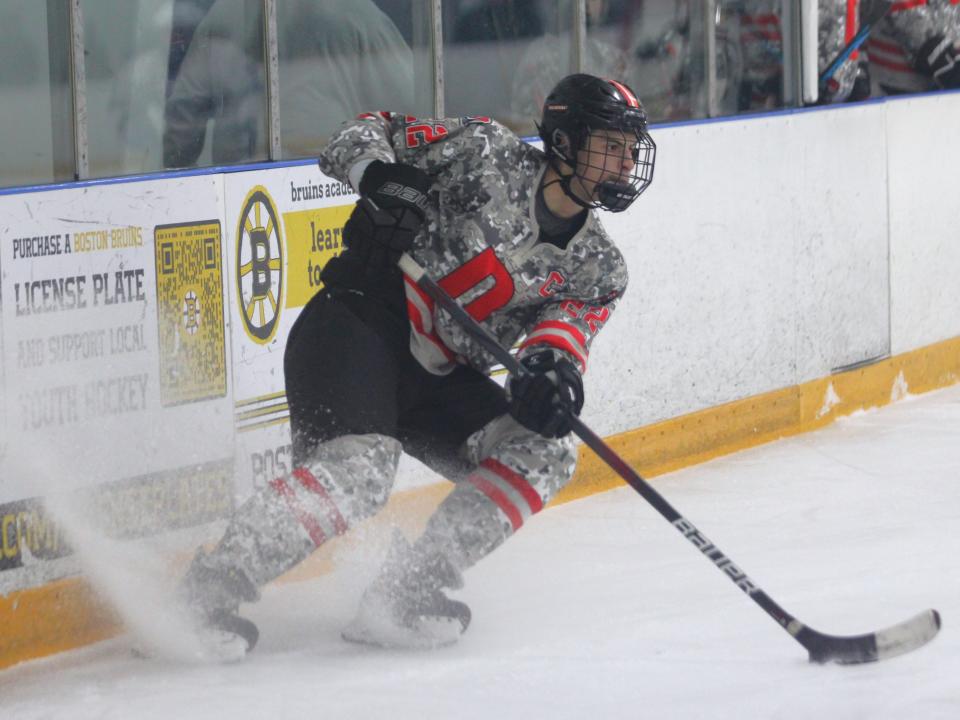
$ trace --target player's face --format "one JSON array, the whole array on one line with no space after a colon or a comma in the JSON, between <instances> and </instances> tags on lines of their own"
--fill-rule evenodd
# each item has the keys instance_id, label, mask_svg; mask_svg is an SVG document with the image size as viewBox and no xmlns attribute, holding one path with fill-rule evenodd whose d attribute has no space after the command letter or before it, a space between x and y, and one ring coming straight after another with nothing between
<instances>
[{"instance_id":1,"label":"player's face","mask_svg":"<svg viewBox=\"0 0 960 720\"><path fill-rule=\"evenodd\" d=\"M582 199L592 200L597 185L602 182L626 183L630 181L636 162L637 153L639 146L635 137L628 137L620 130L600 130L592 132L585 147L578 152L578 174L581 180L582 190L590 197Z\"/></svg>"}]
</instances>

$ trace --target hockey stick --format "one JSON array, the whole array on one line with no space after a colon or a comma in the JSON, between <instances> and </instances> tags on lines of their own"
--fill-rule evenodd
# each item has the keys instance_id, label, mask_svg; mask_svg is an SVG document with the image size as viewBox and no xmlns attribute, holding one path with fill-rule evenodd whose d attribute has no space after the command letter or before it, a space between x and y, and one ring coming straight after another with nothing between
<instances>
[{"instance_id":1,"label":"hockey stick","mask_svg":"<svg viewBox=\"0 0 960 720\"><path fill-rule=\"evenodd\" d=\"M869 14L864 18L861 27L850 41L830 63L819 77L819 87L823 90L828 82L844 63L866 40L874 28L886 15L893 8L893 2L886 0L876 0Z\"/></svg>"},{"instance_id":2,"label":"hockey stick","mask_svg":"<svg viewBox=\"0 0 960 720\"><path fill-rule=\"evenodd\" d=\"M585 443L719 569L774 619L808 651L810 662L852 664L881 660L911 651L929 642L938 633L941 622L937 610L927 610L906 621L877 632L853 636L837 636L821 633L803 624L777 604L694 525L669 504L659 493L577 417L570 417L573 431ZM521 365L497 339L471 316L433 280L427 276L418 263L405 254L399 261L400 268L419 288L456 319L464 330L512 374L525 373Z\"/></svg>"}]
</instances>

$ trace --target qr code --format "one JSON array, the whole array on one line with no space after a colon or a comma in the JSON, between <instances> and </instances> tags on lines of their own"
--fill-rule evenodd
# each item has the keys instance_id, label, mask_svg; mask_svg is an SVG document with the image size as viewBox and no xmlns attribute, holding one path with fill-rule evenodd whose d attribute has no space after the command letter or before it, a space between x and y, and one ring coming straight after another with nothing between
<instances>
[{"instance_id":1,"label":"qr code","mask_svg":"<svg viewBox=\"0 0 960 720\"><path fill-rule=\"evenodd\" d=\"M226 386L225 328L223 313L223 291L221 226L218 220L191 223L157 226L155 232L161 404L167 406L225 396Z\"/></svg>"}]
</instances>

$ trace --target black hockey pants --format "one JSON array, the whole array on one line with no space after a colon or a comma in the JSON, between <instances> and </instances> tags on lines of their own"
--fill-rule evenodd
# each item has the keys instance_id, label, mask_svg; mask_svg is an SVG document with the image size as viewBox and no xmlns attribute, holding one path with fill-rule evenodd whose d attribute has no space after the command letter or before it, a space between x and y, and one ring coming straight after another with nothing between
<instances>
[{"instance_id":1,"label":"black hockey pants","mask_svg":"<svg viewBox=\"0 0 960 720\"><path fill-rule=\"evenodd\" d=\"M470 435L509 410L502 387L486 375L462 365L446 376L428 373L409 352L409 320L385 300L342 289L325 288L309 301L289 333L284 360L286 392L290 409L294 464L304 464L317 444L343 435L375 433L397 438L406 452L451 480L459 480L473 468L458 456L458 449Z\"/></svg>"}]
</instances>

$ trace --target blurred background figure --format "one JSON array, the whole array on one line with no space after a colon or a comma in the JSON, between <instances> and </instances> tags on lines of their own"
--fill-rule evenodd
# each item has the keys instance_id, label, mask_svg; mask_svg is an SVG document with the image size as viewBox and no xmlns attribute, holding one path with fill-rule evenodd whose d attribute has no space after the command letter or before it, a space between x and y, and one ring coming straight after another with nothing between
<instances>
[{"instance_id":1,"label":"blurred background figure","mask_svg":"<svg viewBox=\"0 0 960 720\"><path fill-rule=\"evenodd\" d=\"M859 31L861 14L869 3L862 0L818 0L818 73L822 74ZM820 90L819 103L824 104L863 100L870 96L870 79L868 62L864 52L857 50L849 57Z\"/></svg>"},{"instance_id":2,"label":"blurred background figure","mask_svg":"<svg viewBox=\"0 0 960 720\"><path fill-rule=\"evenodd\" d=\"M365 111L388 109L416 115L432 114L432 103L423 97L419 103L415 100L415 61L410 47L392 20L371 0L280 0L277 4L281 133L284 157L312 157L317 155L339 125ZM421 67L430 65L426 59Z\"/></svg>"},{"instance_id":3,"label":"blurred background figure","mask_svg":"<svg viewBox=\"0 0 960 720\"><path fill-rule=\"evenodd\" d=\"M741 0L740 2L718 3L725 10L718 23L724 25L726 34L737 39L740 56L739 68L740 72L737 94L737 110L742 111L754 111L774 109L783 106L783 33L781 15L783 3L779 0Z\"/></svg>"},{"instance_id":4,"label":"blurred background figure","mask_svg":"<svg viewBox=\"0 0 960 720\"><path fill-rule=\"evenodd\" d=\"M871 77L877 90L889 95L960 87L960 67L958 45L960 38L960 4L955 0L915 0L895 3L893 7L873 31L867 43Z\"/></svg>"},{"instance_id":5,"label":"blurred background figure","mask_svg":"<svg viewBox=\"0 0 960 720\"><path fill-rule=\"evenodd\" d=\"M516 127L529 129L534 119L539 118L547 94L561 78L571 72L573 35L567 30L562 33L549 33L532 42L522 56L512 81L509 121ZM584 72L601 77L622 80L633 88L637 83L626 51L606 37L600 37L596 31L608 23L609 0L586 0L588 34L585 40Z\"/></svg>"},{"instance_id":6,"label":"blurred background figure","mask_svg":"<svg viewBox=\"0 0 960 720\"><path fill-rule=\"evenodd\" d=\"M445 104L448 115L491 115L521 135L533 135L545 96L558 80L574 71L576 34L574 28L575 3L571 0L442 0L443 28L454 28L444 39ZM585 0L586 35L583 39L582 72L623 80L646 98L659 80L656 75L650 76L643 69L644 61L636 55L637 47L664 33L675 12L676 0Z\"/></svg>"},{"instance_id":7,"label":"blurred background figure","mask_svg":"<svg viewBox=\"0 0 960 720\"><path fill-rule=\"evenodd\" d=\"M175 4L168 81L168 96L164 113L163 160L165 167L184 167L197 165L205 146L208 151L202 163L222 164L266 159L266 149L262 3L256 0L179 0Z\"/></svg>"},{"instance_id":8,"label":"blurred background figure","mask_svg":"<svg viewBox=\"0 0 960 720\"><path fill-rule=\"evenodd\" d=\"M453 26L453 40L458 43L485 42L508 37L517 38L533 38L542 36L544 32L544 23L538 3L528 0L482 0L478 2L462 3Z\"/></svg>"},{"instance_id":9,"label":"blurred background figure","mask_svg":"<svg viewBox=\"0 0 960 720\"><path fill-rule=\"evenodd\" d=\"M445 109L448 116L482 115L494 117L520 134L534 134L534 118L539 117L539 110L529 113L533 100L517 112L513 110L513 88L535 80L525 78L520 66L525 54L548 39L562 46L556 49L556 57L545 58L546 63L564 63L569 54L572 7L567 0L544 2L540 0L444 0L440 6L443 16L444 42ZM567 63L545 72L549 77L558 79L569 72ZM543 50L549 49L550 43L543 43Z\"/></svg>"},{"instance_id":10,"label":"blurred background figure","mask_svg":"<svg viewBox=\"0 0 960 720\"><path fill-rule=\"evenodd\" d=\"M654 0L653 4L668 12L657 35L639 44L634 53L640 69L637 85L638 91L644 99L650 118L662 120L683 119L692 117L691 100L691 65L694 61L691 55L691 23L689 3L685 0ZM645 3L645 10L651 7L651 3Z\"/></svg>"},{"instance_id":11,"label":"blurred background figure","mask_svg":"<svg viewBox=\"0 0 960 720\"><path fill-rule=\"evenodd\" d=\"M705 18L700 3L686 0L647 0L644 4L645 25L660 27L657 35L638 45L633 53L640 64L637 81L651 117L658 120L677 120L706 117L708 104L705 71ZM712 20L716 43L715 65L717 112L723 115L735 114L740 110L738 92L743 73L743 56L740 46L739 17L740 3L719 1Z\"/></svg>"},{"instance_id":12,"label":"blurred background figure","mask_svg":"<svg viewBox=\"0 0 960 720\"><path fill-rule=\"evenodd\" d=\"M387 107L413 113L414 85L412 52L394 24L371 0L283 0L277 4L281 138L284 158L317 154L327 136L344 120L362 111ZM266 105L262 0L176 0L169 67L168 96L164 114L163 155L165 167L184 167L202 163L222 164L267 159Z\"/></svg>"}]
</instances>

